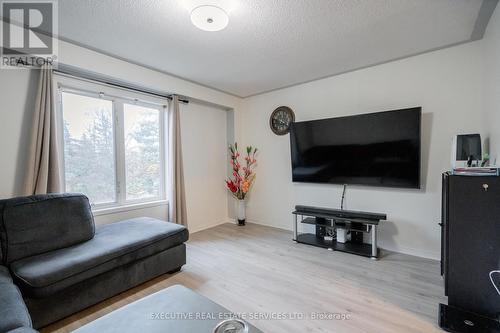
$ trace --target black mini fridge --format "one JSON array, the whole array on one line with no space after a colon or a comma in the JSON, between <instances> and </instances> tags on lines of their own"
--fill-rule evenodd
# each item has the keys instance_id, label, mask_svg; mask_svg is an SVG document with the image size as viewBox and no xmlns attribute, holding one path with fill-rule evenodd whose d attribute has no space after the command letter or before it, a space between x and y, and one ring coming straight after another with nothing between
<instances>
[{"instance_id":1,"label":"black mini fridge","mask_svg":"<svg viewBox=\"0 0 500 333\"><path fill-rule=\"evenodd\" d=\"M500 177L478 176L459 176L447 173L443 175L442 191L442 220L441 273L444 277L445 293L448 297L448 305L440 305L439 322L440 326L447 331L460 333L465 332L500 332L499 318L500 314Z\"/></svg>"}]
</instances>

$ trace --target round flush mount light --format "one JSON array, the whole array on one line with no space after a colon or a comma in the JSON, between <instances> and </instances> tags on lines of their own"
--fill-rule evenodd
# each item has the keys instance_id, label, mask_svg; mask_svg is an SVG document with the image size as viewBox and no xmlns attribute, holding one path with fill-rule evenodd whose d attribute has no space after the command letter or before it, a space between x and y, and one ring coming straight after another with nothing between
<instances>
[{"instance_id":1,"label":"round flush mount light","mask_svg":"<svg viewBox=\"0 0 500 333\"><path fill-rule=\"evenodd\" d=\"M193 9L191 13L191 20L194 25L198 28L205 31L219 31L223 29L228 25L229 19L228 15L222 8L212 5L202 5Z\"/></svg>"}]
</instances>

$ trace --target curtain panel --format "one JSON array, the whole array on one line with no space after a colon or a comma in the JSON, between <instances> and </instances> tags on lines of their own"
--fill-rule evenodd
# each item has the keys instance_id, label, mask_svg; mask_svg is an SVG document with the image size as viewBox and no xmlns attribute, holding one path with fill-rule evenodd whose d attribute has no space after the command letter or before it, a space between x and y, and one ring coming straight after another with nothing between
<instances>
[{"instance_id":1,"label":"curtain panel","mask_svg":"<svg viewBox=\"0 0 500 333\"><path fill-rule=\"evenodd\" d=\"M181 131L179 107L179 97L174 95L169 104L168 111L168 158L167 162L168 166L167 181L167 198L169 202L169 221L186 226L187 226L187 219L186 198L184 182L183 163L181 141Z\"/></svg>"},{"instance_id":2,"label":"curtain panel","mask_svg":"<svg viewBox=\"0 0 500 333\"><path fill-rule=\"evenodd\" d=\"M28 150L28 158L27 173L24 186L24 194L27 195L62 192L62 186L60 164L60 156L57 132L57 118L54 101L53 80L53 72L51 67L46 65L40 69L40 76L38 89L35 98L36 98L31 135L30 144Z\"/></svg>"}]
</instances>

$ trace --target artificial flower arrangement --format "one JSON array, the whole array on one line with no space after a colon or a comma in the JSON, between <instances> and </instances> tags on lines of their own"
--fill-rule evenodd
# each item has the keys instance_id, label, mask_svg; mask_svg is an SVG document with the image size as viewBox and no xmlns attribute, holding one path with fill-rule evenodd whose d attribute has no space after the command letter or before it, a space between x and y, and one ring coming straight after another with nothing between
<instances>
[{"instance_id":1,"label":"artificial flower arrangement","mask_svg":"<svg viewBox=\"0 0 500 333\"><path fill-rule=\"evenodd\" d=\"M251 187L252 184L255 179L255 174L254 169L256 166L257 161L255 157L258 149L251 146L246 147L246 153L244 166L239 162L240 155L237 143L228 147L231 155L232 177L225 181L228 189L237 200L244 200Z\"/></svg>"}]
</instances>

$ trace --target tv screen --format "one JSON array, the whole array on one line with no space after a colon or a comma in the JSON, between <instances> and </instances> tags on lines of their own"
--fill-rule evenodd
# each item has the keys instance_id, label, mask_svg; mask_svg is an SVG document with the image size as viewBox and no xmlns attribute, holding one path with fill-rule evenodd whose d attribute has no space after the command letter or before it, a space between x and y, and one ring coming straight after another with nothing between
<instances>
[{"instance_id":1,"label":"tv screen","mask_svg":"<svg viewBox=\"0 0 500 333\"><path fill-rule=\"evenodd\" d=\"M298 122L293 123L290 132L292 168L293 182L300 182L365 185L385 187L420 188L421 130L421 107L413 108L310 121Z\"/></svg>"}]
</instances>

